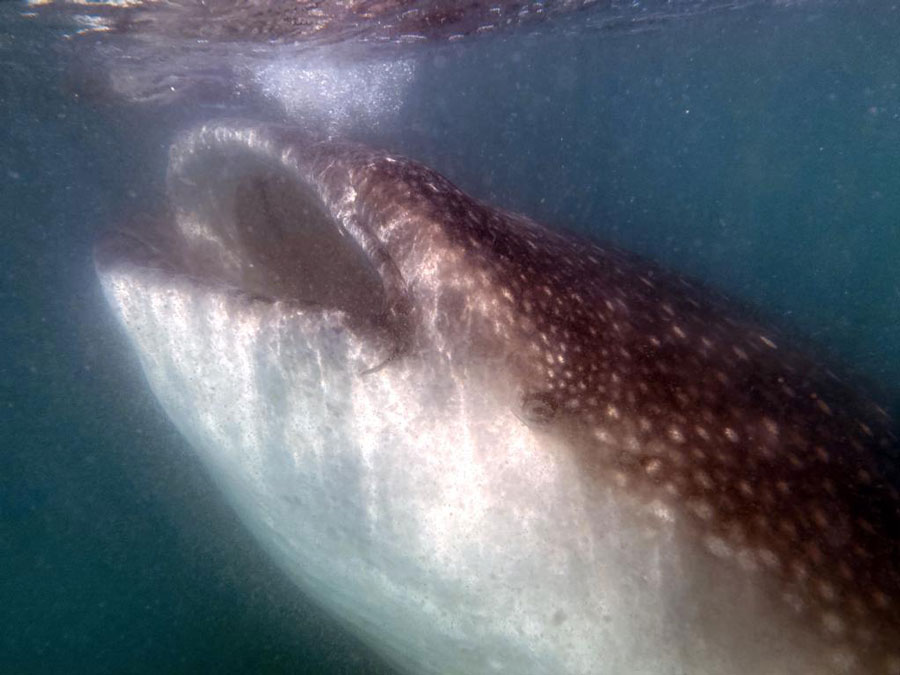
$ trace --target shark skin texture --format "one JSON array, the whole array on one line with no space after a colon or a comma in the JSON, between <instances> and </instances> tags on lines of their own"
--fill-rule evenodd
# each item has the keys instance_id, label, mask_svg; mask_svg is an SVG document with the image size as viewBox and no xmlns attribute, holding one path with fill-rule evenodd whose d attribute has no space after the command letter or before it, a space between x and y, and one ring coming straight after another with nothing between
<instances>
[{"instance_id":1,"label":"shark skin texture","mask_svg":"<svg viewBox=\"0 0 900 675\"><path fill-rule=\"evenodd\" d=\"M886 413L736 302L630 253L563 233L473 200L436 172L412 160L349 143L315 141L288 127L225 119L201 125L179 136L170 150L167 211L157 219L113 231L96 246L95 263L106 297L134 347L149 384L169 418L197 451L248 528L297 585L405 672L482 674L897 675L900 671L898 442Z\"/></svg>"}]
</instances>

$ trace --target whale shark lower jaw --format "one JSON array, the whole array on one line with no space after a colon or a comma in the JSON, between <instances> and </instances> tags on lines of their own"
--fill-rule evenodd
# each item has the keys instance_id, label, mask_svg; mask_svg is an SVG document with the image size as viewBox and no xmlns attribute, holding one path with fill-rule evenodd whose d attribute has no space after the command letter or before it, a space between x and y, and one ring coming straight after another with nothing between
<instances>
[{"instance_id":1,"label":"whale shark lower jaw","mask_svg":"<svg viewBox=\"0 0 900 675\"><path fill-rule=\"evenodd\" d=\"M563 234L472 200L435 172L415 162L351 144L313 141L288 128L222 120L181 135L171 149L168 177L169 215L157 223L115 231L97 246L96 265L106 297L135 347L150 386L170 418L202 458L247 526L296 584L404 671L415 673L598 675L900 674L897 442L884 413L719 295L627 253Z\"/></svg>"}]
</instances>

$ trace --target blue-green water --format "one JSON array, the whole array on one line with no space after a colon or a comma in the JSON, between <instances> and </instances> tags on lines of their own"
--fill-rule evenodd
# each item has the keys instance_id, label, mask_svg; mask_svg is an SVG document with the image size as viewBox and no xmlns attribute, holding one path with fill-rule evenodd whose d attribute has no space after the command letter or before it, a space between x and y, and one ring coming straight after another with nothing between
<instances>
[{"instance_id":1,"label":"blue-green water","mask_svg":"<svg viewBox=\"0 0 900 675\"><path fill-rule=\"evenodd\" d=\"M669 22L647 32L571 30L577 20L538 35L499 36L416 52L417 72L398 112L377 126L348 132L430 163L478 197L548 222L609 238L719 286L813 343L895 411L900 405L900 106L900 11L892 2L811 3L772 5ZM100 298L89 255L97 233L159 205L166 146L185 120L221 115L229 109L182 101L159 107L89 99L68 85L68 57L53 29L14 17L14 6L4 2L0 40L0 208L2 227L0 308L0 673L235 672L371 673L390 670L299 595L247 536L147 391L136 363Z\"/></svg>"},{"instance_id":2,"label":"blue-green water","mask_svg":"<svg viewBox=\"0 0 900 675\"><path fill-rule=\"evenodd\" d=\"M158 110L82 106L58 86L66 70L36 27L17 22L18 34L2 35L4 72L0 94L0 206L3 228L0 303L0 621L0 673L383 673L392 672L296 592L243 530L187 447L161 413L101 296L93 270L90 247L97 234L139 211L162 179L161 159L175 121Z\"/></svg>"}]
</instances>

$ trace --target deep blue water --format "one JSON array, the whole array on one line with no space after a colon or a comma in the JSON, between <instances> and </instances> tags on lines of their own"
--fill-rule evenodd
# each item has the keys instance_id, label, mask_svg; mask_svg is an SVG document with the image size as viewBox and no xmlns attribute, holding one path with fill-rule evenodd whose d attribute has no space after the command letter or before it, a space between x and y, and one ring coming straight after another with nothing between
<instances>
[{"instance_id":1,"label":"deep blue water","mask_svg":"<svg viewBox=\"0 0 900 675\"><path fill-rule=\"evenodd\" d=\"M416 73L398 111L371 128L359 124L346 132L429 163L481 199L622 244L718 286L760 310L860 377L862 386L894 410L900 408L900 115L900 9L891 2L811 3L772 5L663 23L650 32L577 31L577 19L539 34L500 36L415 52ZM70 86L69 47L61 50L56 30L14 17L14 5L4 2L0 12L0 212L4 236L0 258L0 593L0 673L235 672L372 673L390 670L299 595L247 536L147 391L136 363L101 300L89 255L98 232L159 205L166 147L185 121L231 112L209 100L152 106L94 99ZM259 115L281 114L267 106Z\"/></svg>"}]
</instances>

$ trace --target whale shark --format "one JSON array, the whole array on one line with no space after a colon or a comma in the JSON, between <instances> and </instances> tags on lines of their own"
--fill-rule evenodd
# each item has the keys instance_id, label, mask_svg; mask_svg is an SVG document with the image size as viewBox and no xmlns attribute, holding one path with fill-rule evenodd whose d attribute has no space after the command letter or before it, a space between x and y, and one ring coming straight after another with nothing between
<instances>
[{"instance_id":1,"label":"whale shark","mask_svg":"<svg viewBox=\"0 0 900 675\"><path fill-rule=\"evenodd\" d=\"M753 311L699 283L626 251L545 226L470 198L437 172L413 160L340 140L318 141L291 127L222 119L181 133L170 149L165 213L109 232L95 247L95 265L106 298L128 337L162 409L198 454L248 529L297 586L405 673L598 675L900 674L900 488L897 438L886 412Z\"/></svg>"}]
</instances>

